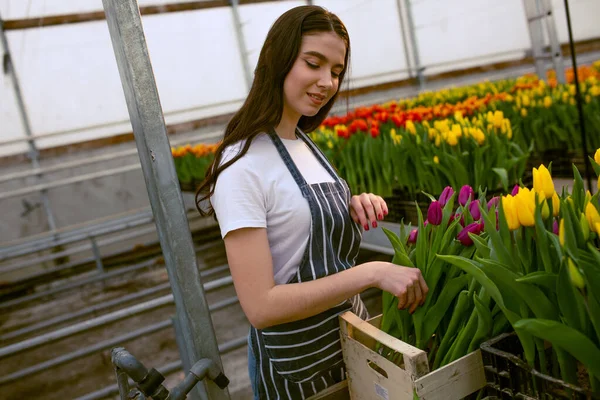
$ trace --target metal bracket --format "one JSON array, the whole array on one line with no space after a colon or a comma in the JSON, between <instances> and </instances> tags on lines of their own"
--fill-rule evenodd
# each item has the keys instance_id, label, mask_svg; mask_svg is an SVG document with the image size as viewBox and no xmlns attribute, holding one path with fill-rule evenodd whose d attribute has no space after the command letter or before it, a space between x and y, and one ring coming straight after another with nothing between
<instances>
[{"instance_id":1,"label":"metal bracket","mask_svg":"<svg viewBox=\"0 0 600 400\"><path fill-rule=\"evenodd\" d=\"M126 350L121 347L112 349L112 355L111 359L115 369L121 400L127 400L135 398L142 399L149 397L155 400L184 400L189 392L194 388L196 384L207 377L215 383L219 388L224 389L228 386L229 380L212 360L206 359L201 359L192 366L187 376L175 387L169 392L162 384L165 378L162 374L153 368L149 370L138 360ZM128 377L132 377L137 389L131 390Z\"/></svg>"}]
</instances>

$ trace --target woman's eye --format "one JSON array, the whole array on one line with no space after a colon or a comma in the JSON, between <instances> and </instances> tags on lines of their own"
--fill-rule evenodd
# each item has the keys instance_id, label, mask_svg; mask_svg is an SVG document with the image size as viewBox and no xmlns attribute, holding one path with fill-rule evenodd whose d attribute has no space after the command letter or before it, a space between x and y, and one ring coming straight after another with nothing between
<instances>
[{"instance_id":1,"label":"woman's eye","mask_svg":"<svg viewBox=\"0 0 600 400\"><path fill-rule=\"evenodd\" d=\"M306 63L310 68L314 69L318 69L319 67L319 65L311 63L311 62L306 61Z\"/></svg>"},{"instance_id":2,"label":"woman's eye","mask_svg":"<svg viewBox=\"0 0 600 400\"><path fill-rule=\"evenodd\" d=\"M335 78L339 78L340 74L341 73L337 73L333 71L332 70L331 75Z\"/></svg>"}]
</instances>

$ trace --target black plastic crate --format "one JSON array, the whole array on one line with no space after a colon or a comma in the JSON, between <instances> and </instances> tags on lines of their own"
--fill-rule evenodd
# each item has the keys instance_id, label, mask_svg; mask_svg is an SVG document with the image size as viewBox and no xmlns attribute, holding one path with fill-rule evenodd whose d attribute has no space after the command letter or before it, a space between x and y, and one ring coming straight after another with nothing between
<instances>
[{"instance_id":1,"label":"black plastic crate","mask_svg":"<svg viewBox=\"0 0 600 400\"><path fill-rule=\"evenodd\" d=\"M520 399L561 400L593 400L600 399L600 396L596 396L580 387L570 384L542 373L529 366L522 358L523 350L516 333L506 333L498 336L480 345L487 384L488 394L503 400Z\"/></svg>"}]
</instances>

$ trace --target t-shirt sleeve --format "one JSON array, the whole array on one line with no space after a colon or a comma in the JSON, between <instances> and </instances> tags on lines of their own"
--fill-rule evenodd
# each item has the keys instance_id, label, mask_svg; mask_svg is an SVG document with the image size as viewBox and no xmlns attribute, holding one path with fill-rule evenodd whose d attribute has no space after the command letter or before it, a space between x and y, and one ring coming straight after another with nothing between
<instances>
[{"instance_id":1,"label":"t-shirt sleeve","mask_svg":"<svg viewBox=\"0 0 600 400\"><path fill-rule=\"evenodd\" d=\"M210 200L216 215L223 239L231 231L243 228L266 228L266 202L257 170L253 167L251 158L243 156L219 174L213 193ZM221 164L227 161L234 155L230 152L224 153Z\"/></svg>"}]
</instances>

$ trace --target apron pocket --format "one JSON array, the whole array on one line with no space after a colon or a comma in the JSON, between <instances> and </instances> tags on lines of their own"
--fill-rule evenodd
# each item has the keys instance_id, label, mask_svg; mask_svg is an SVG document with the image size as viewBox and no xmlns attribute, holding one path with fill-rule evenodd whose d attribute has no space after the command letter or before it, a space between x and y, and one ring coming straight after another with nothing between
<instances>
[{"instance_id":1,"label":"apron pocket","mask_svg":"<svg viewBox=\"0 0 600 400\"><path fill-rule=\"evenodd\" d=\"M342 305L331 309L325 312L309 318L268 328L261 331L266 352L274 369L284 378L294 383L307 382L317 378L320 374L334 368L343 366L343 357L340 338L338 316L352 307L348 301Z\"/></svg>"}]
</instances>

